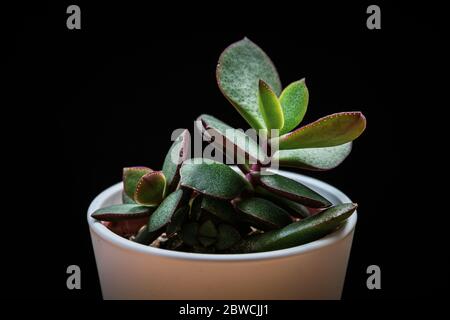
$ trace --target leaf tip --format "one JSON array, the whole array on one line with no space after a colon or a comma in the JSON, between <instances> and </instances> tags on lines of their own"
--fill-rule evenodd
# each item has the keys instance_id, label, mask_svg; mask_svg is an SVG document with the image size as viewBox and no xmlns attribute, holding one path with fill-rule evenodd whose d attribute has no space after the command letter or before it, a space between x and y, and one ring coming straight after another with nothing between
<instances>
[{"instance_id":1,"label":"leaf tip","mask_svg":"<svg viewBox=\"0 0 450 320\"><path fill-rule=\"evenodd\" d=\"M362 125L361 131L360 135L366 128L367 124L367 120L363 112L359 111L355 111L351 112L348 112L349 115L352 115L359 120L360 120Z\"/></svg>"},{"instance_id":2,"label":"leaf tip","mask_svg":"<svg viewBox=\"0 0 450 320\"><path fill-rule=\"evenodd\" d=\"M260 79L258 81L259 90L263 89L264 90L268 90L273 91L269 84L267 84L264 80Z\"/></svg>"}]
</instances>

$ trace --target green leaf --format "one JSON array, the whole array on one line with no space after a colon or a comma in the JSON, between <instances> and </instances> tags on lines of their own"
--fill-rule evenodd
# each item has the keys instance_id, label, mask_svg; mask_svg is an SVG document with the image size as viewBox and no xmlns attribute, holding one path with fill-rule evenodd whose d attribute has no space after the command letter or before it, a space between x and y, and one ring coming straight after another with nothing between
<instances>
[{"instance_id":1,"label":"green leaf","mask_svg":"<svg viewBox=\"0 0 450 320\"><path fill-rule=\"evenodd\" d=\"M233 250L235 252L260 252L278 250L297 246L320 239L333 231L343 223L356 209L358 205L351 203L347 203L334 206L300 221L291 224L281 229L270 231L260 235L252 236L238 244Z\"/></svg>"},{"instance_id":2,"label":"green leaf","mask_svg":"<svg viewBox=\"0 0 450 320\"><path fill-rule=\"evenodd\" d=\"M149 245L161 235L161 232L156 231L154 232L149 232L148 229L148 225L144 225L138 232L136 236L132 238L132 241L145 245Z\"/></svg>"},{"instance_id":3,"label":"green leaf","mask_svg":"<svg viewBox=\"0 0 450 320\"><path fill-rule=\"evenodd\" d=\"M279 149L315 148L337 146L351 141L359 137L366 127L366 120L364 116L361 112L345 112L341 113L338 113L324 117L314 122L300 128L290 133L288 133L279 137Z\"/></svg>"},{"instance_id":4,"label":"green leaf","mask_svg":"<svg viewBox=\"0 0 450 320\"><path fill-rule=\"evenodd\" d=\"M284 125L280 131L280 135L284 134L289 132L295 128L300 124L303 119L307 109L309 98L309 94L304 79L300 80L292 83L284 89L279 98L280 103L283 111L284 117Z\"/></svg>"},{"instance_id":5,"label":"green leaf","mask_svg":"<svg viewBox=\"0 0 450 320\"><path fill-rule=\"evenodd\" d=\"M129 219L118 221L112 221L104 222L105 226L114 233L118 235L128 239L131 237L136 235L143 225L144 226L148 221L148 216L143 216L145 217Z\"/></svg>"},{"instance_id":6,"label":"green leaf","mask_svg":"<svg viewBox=\"0 0 450 320\"><path fill-rule=\"evenodd\" d=\"M331 204L328 200L316 192L299 182L295 180L276 174L272 174L268 175L261 175L259 178L260 185L267 190L281 196L308 206L308 207L319 208L329 207Z\"/></svg>"},{"instance_id":7,"label":"green leaf","mask_svg":"<svg viewBox=\"0 0 450 320\"><path fill-rule=\"evenodd\" d=\"M284 122L284 117L282 108L276 94L272 90L269 85L262 80L259 80L259 98L258 102L259 104L259 108L265 123L265 125L268 130L273 129L279 129L283 128Z\"/></svg>"},{"instance_id":8,"label":"green leaf","mask_svg":"<svg viewBox=\"0 0 450 320\"><path fill-rule=\"evenodd\" d=\"M142 176L137 185L134 195L134 200L139 204L151 206L155 206L159 204L162 200L164 198L166 185L166 180L164 174L160 171L153 171Z\"/></svg>"},{"instance_id":9,"label":"green leaf","mask_svg":"<svg viewBox=\"0 0 450 320\"><path fill-rule=\"evenodd\" d=\"M170 219L170 221L167 226L166 233L168 237L180 231L183 223L186 221L188 214L190 209L188 205L185 205L176 210L175 212Z\"/></svg>"},{"instance_id":10,"label":"green leaf","mask_svg":"<svg viewBox=\"0 0 450 320\"><path fill-rule=\"evenodd\" d=\"M204 133L209 138L214 137L213 143L220 151L224 151L227 156L238 163L249 163L247 162L255 163L258 161L265 162L266 156L265 152L260 147L257 142L247 135L241 130L235 129L227 124L212 116L204 114L198 118L202 123L203 128L205 129Z\"/></svg>"},{"instance_id":11,"label":"green leaf","mask_svg":"<svg viewBox=\"0 0 450 320\"><path fill-rule=\"evenodd\" d=\"M198 239L201 244L206 247L207 247L215 243L216 242L216 238L211 238L199 236Z\"/></svg>"},{"instance_id":12,"label":"green leaf","mask_svg":"<svg viewBox=\"0 0 450 320\"><path fill-rule=\"evenodd\" d=\"M122 203L125 204L135 204L135 201L131 198L123 191L122 194Z\"/></svg>"},{"instance_id":13,"label":"green leaf","mask_svg":"<svg viewBox=\"0 0 450 320\"><path fill-rule=\"evenodd\" d=\"M224 164L205 159L200 159L198 158L185 161L180 171L181 175L181 186L189 188L210 196L225 199L233 199L241 193L247 185L247 183L241 175L228 166Z\"/></svg>"},{"instance_id":14,"label":"green leaf","mask_svg":"<svg viewBox=\"0 0 450 320\"><path fill-rule=\"evenodd\" d=\"M162 170L166 179L168 192L171 192L176 189L180 178L179 171L183 161L189 158L190 136L188 130L184 130L175 140L168 152L165 158Z\"/></svg>"},{"instance_id":15,"label":"green leaf","mask_svg":"<svg viewBox=\"0 0 450 320\"><path fill-rule=\"evenodd\" d=\"M198 239L202 245L206 247L211 245L216 242L216 239L218 232L215 225L214 224L211 220L207 220L199 227L198 232Z\"/></svg>"},{"instance_id":16,"label":"green leaf","mask_svg":"<svg viewBox=\"0 0 450 320\"><path fill-rule=\"evenodd\" d=\"M217 230L214 224L211 220L207 220L200 226L198 231L199 235L204 237L215 238L217 235Z\"/></svg>"},{"instance_id":17,"label":"green leaf","mask_svg":"<svg viewBox=\"0 0 450 320\"><path fill-rule=\"evenodd\" d=\"M179 189L172 193L164 199L164 200L154 212L150 217L148 224L148 230L151 232L158 230L163 227L167 225L171 220L174 213L180 206L182 202L183 198L183 190Z\"/></svg>"},{"instance_id":18,"label":"green leaf","mask_svg":"<svg viewBox=\"0 0 450 320\"><path fill-rule=\"evenodd\" d=\"M225 224L219 224L218 229L217 241L215 245L215 246L217 250L224 250L229 248L238 243L241 238L241 237L238 231L233 227L229 225Z\"/></svg>"},{"instance_id":19,"label":"green leaf","mask_svg":"<svg viewBox=\"0 0 450 320\"><path fill-rule=\"evenodd\" d=\"M344 144L332 147L298 149L286 150L278 150L274 155L271 161L278 161L279 165L282 166L298 168L310 170L318 170L320 171L333 169L343 162L350 153L352 149L352 141Z\"/></svg>"},{"instance_id":20,"label":"green leaf","mask_svg":"<svg viewBox=\"0 0 450 320\"><path fill-rule=\"evenodd\" d=\"M230 202L206 196L204 196L201 203L201 208L217 217L224 222L228 223L233 224L237 223L237 214Z\"/></svg>"},{"instance_id":21,"label":"green leaf","mask_svg":"<svg viewBox=\"0 0 450 320\"><path fill-rule=\"evenodd\" d=\"M145 217L150 215L155 209L148 207L135 204L117 204L119 205L114 205L99 209L92 213L91 216L96 219L102 221L119 221L132 219Z\"/></svg>"},{"instance_id":22,"label":"green leaf","mask_svg":"<svg viewBox=\"0 0 450 320\"><path fill-rule=\"evenodd\" d=\"M243 199L235 204L236 208L244 215L244 219L257 228L263 230L269 230L278 229L283 227L292 222L292 221L288 213L283 209L268 200L262 198L254 197Z\"/></svg>"},{"instance_id":23,"label":"green leaf","mask_svg":"<svg viewBox=\"0 0 450 320\"><path fill-rule=\"evenodd\" d=\"M124 191L128 197L132 199L134 198L134 194L138 183L141 177L148 173L153 172L153 170L149 168L145 167L126 167L128 168L123 168L123 177Z\"/></svg>"},{"instance_id":24,"label":"green leaf","mask_svg":"<svg viewBox=\"0 0 450 320\"><path fill-rule=\"evenodd\" d=\"M202 213L202 207L201 207L203 196L202 194L198 194L194 199L192 199L191 205L190 214L189 216L191 220L197 221L199 220Z\"/></svg>"},{"instance_id":25,"label":"green leaf","mask_svg":"<svg viewBox=\"0 0 450 320\"><path fill-rule=\"evenodd\" d=\"M216 71L216 76L219 88L225 96L251 126L256 129L260 129L264 128L264 121L259 111L258 98L258 83L259 79L264 80L273 90L278 97L281 91L281 83L275 67L267 55L255 44L245 37L243 40L234 43L224 50L219 59Z\"/></svg>"},{"instance_id":26,"label":"green leaf","mask_svg":"<svg viewBox=\"0 0 450 320\"><path fill-rule=\"evenodd\" d=\"M310 215L308 208L299 203L296 202L275 194L259 186L258 185L255 189L256 194L260 195L267 199L268 199L287 211L291 215L295 217L305 218Z\"/></svg>"},{"instance_id":27,"label":"green leaf","mask_svg":"<svg viewBox=\"0 0 450 320\"><path fill-rule=\"evenodd\" d=\"M194 246L198 244L198 237L197 239L198 233L199 225L197 222L194 222L183 225L181 233L182 235L183 242L191 246Z\"/></svg>"},{"instance_id":28,"label":"green leaf","mask_svg":"<svg viewBox=\"0 0 450 320\"><path fill-rule=\"evenodd\" d=\"M246 221L240 219L241 214L237 213L230 201L226 200L222 200L212 197L204 196L201 205L202 211L205 217L207 217L216 223L226 223L232 225L243 235L247 234L251 231L250 224Z\"/></svg>"}]
</instances>

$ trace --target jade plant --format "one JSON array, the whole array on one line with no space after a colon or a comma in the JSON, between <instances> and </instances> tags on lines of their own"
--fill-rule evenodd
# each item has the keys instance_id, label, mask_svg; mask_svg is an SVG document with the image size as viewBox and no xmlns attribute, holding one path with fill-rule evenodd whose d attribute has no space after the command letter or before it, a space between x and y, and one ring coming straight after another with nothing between
<instances>
[{"instance_id":1,"label":"jade plant","mask_svg":"<svg viewBox=\"0 0 450 320\"><path fill-rule=\"evenodd\" d=\"M132 241L165 249L201 253L246 253L276 250L301 245L321 238L341 227L357 208L357 203L348 203L334 205L322 195L301 183L270 170L271 164L310 170L329 170L339 165L350 153L353 141L365 130L366 120L361 112L346 112L329 115L297 129L307 110L309 93L304 79L291 83L283 89L274 65L262 49L245 37L225 49L219 59L216 71L217 82L220 90L252 128L264 133L261 139L255 139L210 115L201 115L197 122L203 134L215 148L239 164L235 168L223 162L190 157L190 133L186 129L176 138L168 152L161 170L155 171L147 167L129 167L123 169L123 184L122 203L97 210L91 216L103 223L114 232Z\"/></svg>"}]
</instances>

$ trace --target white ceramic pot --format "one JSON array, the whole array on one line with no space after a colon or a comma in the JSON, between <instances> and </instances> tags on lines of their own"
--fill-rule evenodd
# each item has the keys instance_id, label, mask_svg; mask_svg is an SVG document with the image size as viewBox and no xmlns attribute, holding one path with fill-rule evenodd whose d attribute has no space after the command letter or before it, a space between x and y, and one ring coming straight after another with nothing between
<instances>
[{"instance_id":1,"label":"white ceramic pot","mask_svg":"<svg viewBox=\"0 0 450 320\"><path fill-rule=\"evenodd\" d=\"M113 233L102 224L90 217L91 213L100 208L121 202L122 182L107 189L97 196L88 208L88 221L103 295L103 299L340 299L344 283L347 265L357 218L356 212L349 218L344 227L329 235L316 241L292 248L269 252L245 254L203 254L179 252L145 246L125 239ZM334 204L351 202L347 196L332 186L313 178L291 172L281 171L278 173L301 182L322 194Z\"/></svg>"}]
</instances>

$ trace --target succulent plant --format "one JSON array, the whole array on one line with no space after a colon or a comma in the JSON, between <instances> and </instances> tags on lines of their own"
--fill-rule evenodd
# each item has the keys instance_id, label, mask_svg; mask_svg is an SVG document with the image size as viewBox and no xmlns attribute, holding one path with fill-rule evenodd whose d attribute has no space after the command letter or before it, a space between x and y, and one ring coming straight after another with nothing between
<instances>
[{"instance_id":1,"label":"succulent plant","mask_svg":"<svg viewBox=\"0 0 450 320\"><path fill-rule=\"evenodd\" d=\"M251 127L265 133L262 139L256 140L240 130L236 130L213 116L204 114L199 117L200 130L215 148L239 164L236 168L224 163L207 159L190 158L190 133L186 129L176 138L168 152L161 170L155 171L146 167L131 167L123 169L123 204L115 205L95 211L91 216L101 221L114 232L138 243L167 249L201 253L243 253L267 251L288 248L316 240L332 232L343 225L348 217L356 210L357 204L351 203L334 205L320 194L299 182L266 169L275 162L282 166L311 170L329 170L339 165L350 153L353 141L365 130L366 120L361 112L347 112L332 114L299 128L307 109L309 94L304 78L292 83L283 89L277 71L268 56L257 45L246 38L227 47L221 55L216 70L218 86L224 95ZM268 148L262 149L262 141ZM273 134L277 129L280 135Z\"/></svg>"}]
</instances>

